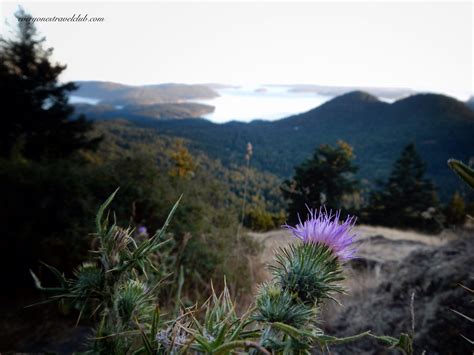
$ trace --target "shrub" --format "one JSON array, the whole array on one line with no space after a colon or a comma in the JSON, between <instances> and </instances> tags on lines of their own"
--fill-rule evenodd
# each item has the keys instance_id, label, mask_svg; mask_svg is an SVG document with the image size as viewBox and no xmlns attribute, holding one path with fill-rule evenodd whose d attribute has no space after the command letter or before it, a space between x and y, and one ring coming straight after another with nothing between
<instances>
[{"instance_id":1,"label":"shrub","mask_svg":"<svg viewBox=\"0 0 474 355\"><path fill-rule=\"evenodd\" d=\"M244 221L244 225L254 231L267 231L275 228L274 219L272 214L261 208L256 208L254 207L249 210L246 215Z\"/></svg>"}]
</instances>

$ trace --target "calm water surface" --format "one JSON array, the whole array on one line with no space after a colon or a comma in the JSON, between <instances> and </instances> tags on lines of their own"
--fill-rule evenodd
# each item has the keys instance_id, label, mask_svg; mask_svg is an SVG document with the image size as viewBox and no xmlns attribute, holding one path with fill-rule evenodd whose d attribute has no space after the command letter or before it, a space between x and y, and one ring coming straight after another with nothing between
<instances>
[{"instance_id":1,"label":"calm water surface","mask_svg":"<svg viewBox=\"0 0 474 355\"><path fill-rule=\"evenodd\" d=\"M256 119L271 120L275 120L310 110L331 99L331 96L325 96L312 93L296 93L288 92L288 88L271 86L267 87L261 86L257 87L245 87L222 89L215 90L219 93L220 97L208 100L192 100L196 102L211 105L215 107L215 111L203 117L217 123L222 123L234 120L248 122Z\"/></svg>"}]
</instances>

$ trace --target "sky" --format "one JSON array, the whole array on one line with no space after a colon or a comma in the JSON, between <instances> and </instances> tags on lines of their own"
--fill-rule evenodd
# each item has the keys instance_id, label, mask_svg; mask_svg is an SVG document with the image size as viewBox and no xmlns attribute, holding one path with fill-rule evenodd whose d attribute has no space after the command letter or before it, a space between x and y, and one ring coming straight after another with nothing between
<instances>
[{"instance_id":1,"label":"sky","mask_svg":"<svg viewBox=\"0 0 474 355\"><path fill-rule=\"evenodd\" d=\"M20 4L35 17L86 15L90 17L105 17L103 22L37 23L37 27L47 38L47 45L54 47L54 59L69 66L61 80L104 80L136 85L170 82L187 83L222 83L243 85L262 84L292 84L299 83L344 86L402 87L435 92L473 92L473 2L422 2L389 2L383 1L317 2L215 2L149 2L6 2L1 0L1 32L8 35L16 21L11 15Z\"/></svg>"}]
</instances>

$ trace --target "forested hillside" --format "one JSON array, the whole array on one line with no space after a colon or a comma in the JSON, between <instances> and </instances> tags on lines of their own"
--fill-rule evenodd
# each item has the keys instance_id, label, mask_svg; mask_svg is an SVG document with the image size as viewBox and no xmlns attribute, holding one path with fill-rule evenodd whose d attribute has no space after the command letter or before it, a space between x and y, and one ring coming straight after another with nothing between
<instances>
[{"instance_id":1,"label":"forested hillside","mask_svg":"<svg viewBox=\"0 0 474 355\"><path fill-rule=\"evenodd\" d=\"M356 157L355 163L359 166L359 177L366 180L368 187L372 187L377 179L385 178L388 174L392 163L404 145L414 141L427 165L427 172L439 188L441 197L445 199L455 190L463 187L446 166L447 159L454 157L467 161L474 155L474 113L462 102L450 97L434 94L417 94L390 104L380 101L375 97L363 92L353 92L338 97L308 112L272 122L254 121L250 123L232 122L224 124L215 124L205 120L177 120L158 121L137 115L128 116L123 112L109 113L107 117L128 118L143 127L160 134L182 137L190 140L191 146L206 153L211 157L220 159L224 165L230 166L242 160L243 150L247 142L252 142L254 149L252 167L269 172L285 178L292 175L294 167L306 159L317 146L324 143L332 144L341 139L353 146ZM95 114L92 118L101 119L100 114Z\"/></svg>"},{"instance_id":2,"label":"forested hillside","mask_svg":"<svg viewBox=\"0 0 474 355\"><path fill-rule=\"evenodd\" d=\"M273 212L279 211L284 205L280 190L281 179L274 174L253 168L246 170L245 165L245 145L236 154L236 164L223 165L220 160L210 158L200 150L196 149L192 150L192 158L195 169L206 175L211 179L215 179L231 190L228 197L232 206L240 206L243 193L246 174L248 179L247 185L251 203L258 204ZM124 120L111 120L109 121L97 122L96 127L97 132L105 137L98 155L104 159L118 159L128 155L145 155L153 157L159 170L168 171L174 162L170 157L181 143L176 137L162 134L144 127L137 126ZM182 143L187 147L192 143L185 139Z\"/></svg>"},{"instance_id":3,"label":"forested hillside","mask_svg":"<svg viewBox=\"0 0 474 355\"><path fill-rule=\"evenodd\" d=\"M132 105L120 106L120 114L125 116L129 119L147 117L157 119L172 119L195 118L210 113L214 111L214 107L209 105L187 102L181 103L167 103L144 105ZM103 120L117 117L117 107L113 105L100 103L95 105L85 103L75 104L77 114L85 114L86 116L97 117Z\"/></svg>"}]
</instances>

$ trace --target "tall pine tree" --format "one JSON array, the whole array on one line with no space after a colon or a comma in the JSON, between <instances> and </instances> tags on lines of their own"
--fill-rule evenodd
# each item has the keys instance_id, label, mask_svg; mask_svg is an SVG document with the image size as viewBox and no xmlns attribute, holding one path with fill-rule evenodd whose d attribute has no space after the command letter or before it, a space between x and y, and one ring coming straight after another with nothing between
<instances>
[{"instance_id":1,"label":"tall pine tree","mask_svg":"<svg viewBox=\"0 0 474 355\"><path fill-rule=\"evenodd\" d=\"M69 157L79 149L94 149L100 140L99 138L90 138L88 133L92 128L92 123L81 117L73 118L74 107L68 104L68 94L77 88L74 83L59 84L59 76L66 69L66 65L53 64L50 60L53 50L44 48L43 44L46 39L39 36L33 22L21 20L28 16L22 8L15 14L18 20L18 29L14 39L0 38L0 94L2 98L2 120L0 132L0 157L9 158L13 155L19 155L30 160L57 159Z\"/></svg>"},{"instance_id":2,"label":"tall pine tree","mask_svg":"<svg viewBox=\"0 0 474 355\"><path fill-rule=\"evenodd\" d=\"M354 178L357 168L353 162L354 157L352 147L343 141L339 141L336 147L325 144L316 149L312 157L304 162L299 166L295 168L295 174L292 180L288 180L283 183L282 190L284 196L288 201L288 207L289 221L294 222L298 220L298 215L304 215L307 211L307 206L311 208L318 208L324 205L326 208L335 210L343 208L343 197L353 194L358 191L358 183Z\"/></svg>"},{"instance_id":3,"label":"tall pine tree","mask_svg":"<svg viewBox=\"0 0 474 355\"><path fill-rule=\"evenodd\" d=\"M425 231L434 232L439 231L442 226L438 200L434 184L430 180L425 178L426 167L421 157L417 152L414 144L408 144L403 150L400 157L395 162L390 176L384 184L382 189L371 194L368 210L371 223L393 227L406 228L412 228Z\"/></svg>"}]
</instances>

